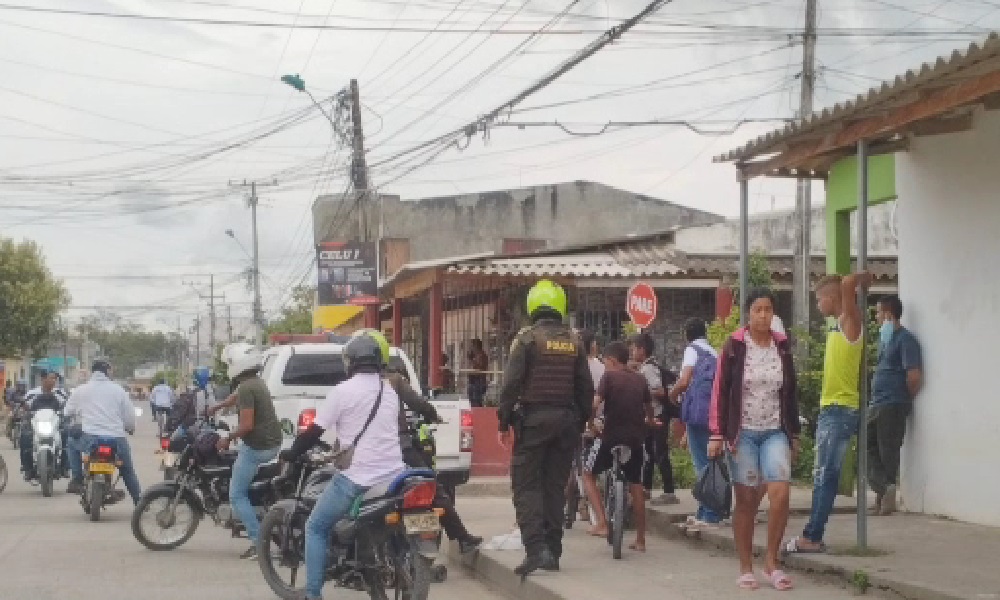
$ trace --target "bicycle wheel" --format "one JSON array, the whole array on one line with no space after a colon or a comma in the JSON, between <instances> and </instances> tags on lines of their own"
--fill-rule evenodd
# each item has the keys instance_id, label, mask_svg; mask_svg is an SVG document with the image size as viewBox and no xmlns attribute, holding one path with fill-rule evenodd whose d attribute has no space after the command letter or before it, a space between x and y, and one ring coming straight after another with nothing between
<instances>
[{"instance_id":1,"label":"bicycle wheel","mask_svg":"<svg viewBox=\"0 0 1000 600\"><path fill-rule=\"evenodd\" d=\"M2 456L0 456L0 494L4 491L8 481L8 472L6 464Z\"/></svg>"},{"instance_id":2,"label":"bicycle wheel","mask_svg":"<svg viewBox=\"0 0 1000 600\"><path fill-rule=\"evenodd\" d=\"M611 540L614 559L622 559L622 547L625 528L626 509L625 494L625 486L624 481L616 477L613 484L614 494L613 508L615 516L614 520L609 522L609 534L612 538Z\"/></svg>"},{"instance_id":3,"label":"bicycle wheel","mask_svg":"<svg viewBox=\"0 0 1000 600\"><path fill-rule=\"evenodd\" d=\"M615 489L613 484L614 480L610 473L606 473L604 481L604 507L608 526L606 539L609 545L613 545L613 524L615 516L615 501L614 497L615 493Z\"/></svg>"}]
</instances>

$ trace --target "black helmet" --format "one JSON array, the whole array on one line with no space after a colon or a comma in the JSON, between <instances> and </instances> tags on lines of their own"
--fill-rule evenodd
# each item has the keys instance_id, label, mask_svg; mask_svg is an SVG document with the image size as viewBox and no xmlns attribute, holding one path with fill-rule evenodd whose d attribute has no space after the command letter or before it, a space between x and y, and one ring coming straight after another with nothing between
<instances>
[{"instance_id":1,"label":"black helmet","mask_svg":"<svg viewBox=\"0 0 1000 600\"><path fill-rule=\"evenodd\" d=\"M101 359L97 359L93 364L91 368L91 372L100 372L107 376L110 376L111 369L111 365L108 361Z\"/></svg>"},{"instance_id":2,"label":"black helmet","mask_svg":"<svg viewBox=\"0 0 1000 600\"><path fill-rule=\"evenodd\" d=\"M378 331L363 329L354 334L344 347L342 352L345 369L349 375L361 368L368 368L376 370L381 370L387 362L388 344L384 337Z\"/></svg>"}]
</instances>

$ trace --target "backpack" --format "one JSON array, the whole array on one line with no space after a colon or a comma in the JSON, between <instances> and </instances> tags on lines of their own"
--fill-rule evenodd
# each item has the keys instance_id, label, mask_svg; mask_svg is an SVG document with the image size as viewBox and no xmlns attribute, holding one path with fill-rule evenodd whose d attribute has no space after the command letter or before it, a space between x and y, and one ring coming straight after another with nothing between
<instances>
[{"instance_id":1,"label":"backpack","mask_svg":"<svg viewBox=\"0 0 1000 600\"><path fill-rule=\"evenodd\" d=\"M690 385L685 392L681 408L681 418L684 423L694 425L707 426L709 409L717 366L717 359L707 350L696 345L691 345L697 354L697 360L694 366Z\"/></svg>"},{"instance_id":2,"label":"backpack","mask_svg":"<svg viewBox=\"0 0 1000 600\"><path fill-rule=\"evenodd\" d=\"M646 363L654 366L658 369L663 390L668 393L670 388L678 379L677 374L669 369L659 364L654 357L647 359ZM681 417L681 410L679 406L665 399L663 405L664 415L672 419Z\"/></svg>"}]
</instances>

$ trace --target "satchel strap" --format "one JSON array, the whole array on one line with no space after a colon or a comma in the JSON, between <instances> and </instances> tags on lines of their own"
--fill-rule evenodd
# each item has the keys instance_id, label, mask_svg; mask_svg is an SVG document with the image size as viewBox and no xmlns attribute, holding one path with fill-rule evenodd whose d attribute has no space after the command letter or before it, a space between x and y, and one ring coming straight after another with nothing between
<instances>
[{"instance_id":1,"label":"satchel strap","mask_svg":"<svg viewBox=\"0 0 1000 600\"><path fill-rule=\"evenodd\" d=\"M376 402L373 407L363 427L353 441L352 447L357 447L358 442L367 430L374 419L379 409L382 399L384 388L384 381L380 379L380 387Z\"/></svg>"}]
</instances>

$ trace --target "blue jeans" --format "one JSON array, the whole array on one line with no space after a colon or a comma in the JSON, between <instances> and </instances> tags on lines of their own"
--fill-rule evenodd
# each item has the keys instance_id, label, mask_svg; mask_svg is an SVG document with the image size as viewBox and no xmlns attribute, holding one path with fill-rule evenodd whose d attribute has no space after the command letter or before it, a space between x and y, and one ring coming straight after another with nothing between
<instances>
[{"instance_id":1,"label":"blue jeans","mask_svg":"<svg viewBox=\"0 0 1000 600\"><path fill-rule=\"evenodd\" d=\"M66 449L67 457L71 473L72 480L77 481L82 481L84 477L82 467L82 456L81 458L82 449L81 442L82 436L77 438L67 437L66 442Z\"/></svg>"},{"instance_id":2,"label":"blue jeans","mask_svg":"<svg viewBox=\"0 0 1000 600\"><path fill-rule=\"evenodd\" d=\"M119 473L132 500L137 504L141 496L141 488L135 471L130 452L130 447L126 438L100 438L84 433L77 441L78 447L89 454L93 453L99 439L113 441L115 445L115 458L122 463L119 469Z\"/></svg>"},{"instance_id":3,"label":"blue jeans","mask_svg":"<svg viewBox=\"0 0 1000 600\"><path fill-rule=\"evenodd\" d=\"M708 426L690 424L686 426L687 431L688 445L696 475L700 477L708 465L709 461L707 454L707 449L710 437ZM721 519L716 513L703 504L699 504L695 518L706 523L719 523Z\"/></svg>"},{"instance_id":4,"label":"blue jeans","mask_svg":"<svg viewBox=\"0 0 1000 600\"><path fill-rule=\"evenodd\" d=\"M822 408L819 414L816 432L814 480L814 486L810 519L804 529L803 534L807 539L817 543L822 541L838 490L843 461L851 438L856 434L858 426L858 411L847 407L834 405Z\"/></svg>"},{"instance_id":5,"label":"blue jeans","mask_svg":"<svg viewBox=\"0 0 1000 600\"><path fill-rule=\"evenodd\" d=\"M318 500L306 524L305 556L306 572L306 593L308 599L320 599L325 577L328 543L333 526L348 514L356 498L364 493L369 488L357 485L342 474L337 474L325 489Z\"/></svg>"},{"instance_id":6,"label":"blue jeans","mask_svg":"<svg viewBox=\"0 0 1000 600\"><path fill-rule=\"evenodd\" d=\"M234 514L243 524L249 538L255 547L257 543L260 525L255 511L249 499L249 490L259 466L275 459L281 447L258 450L251 448L245 444L241 444L236 461L233 466L229 492L229 498Z\"/></svg>"}]
</instances>

